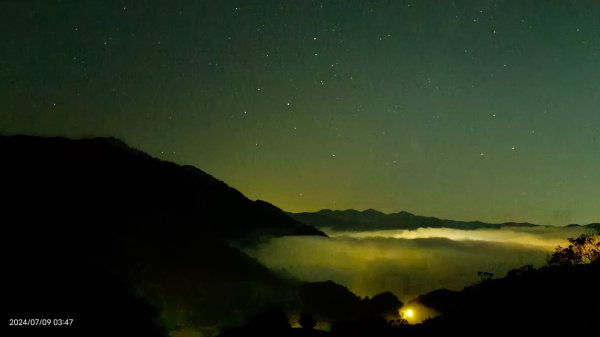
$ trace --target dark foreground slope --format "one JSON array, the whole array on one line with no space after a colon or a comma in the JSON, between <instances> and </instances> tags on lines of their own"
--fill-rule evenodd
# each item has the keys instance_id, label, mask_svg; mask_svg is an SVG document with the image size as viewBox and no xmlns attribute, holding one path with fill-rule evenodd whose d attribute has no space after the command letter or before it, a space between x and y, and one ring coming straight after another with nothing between
<instances>
[{"instance_id":1,"label":"dark foreground slope","mask_svg":"<svg viewBox=\"0 0 600 337\"><path fill-rule=\"evenodd\" d=\"M374 230L403 229L412 229L428 227L433 228L476 229L497 229L505 227L535 227L536 225L528 223L508 223L498 224L486 223L478 221L461 221L440 219L438 218L415 215L407 212L402 212L387 214L371 209L363 211L351 210L329 210L327 209L316 212L292 213L287 213L293 218L303 223L320 228L331 228L337 230L359 231Z\"/></svg>"},{"instance_id":2,"label":"dark foreground slope","mask_svg":"<svg viewBox=\"0 0 600 337\"><path fill-rule=\"evenodd\" d=\"M446 290L438 290L419 297L417 301L445 314L422 325L421 331L428 335L432 333L480 335L496 335L527 334L539 336L583 336L597 333L600 314L600 261L591 264L580 265L545 267L540 269L524 268L512 271L504 278L486 281L457 292Z\"/></svg>"},{"instance_id":3,"label":"dark foreground slope","mask_svg":"<svg viewBox=\"0 0 600 337\"><path fill-rule=\"evenodd\" d=\"M530 268L524 268L512 271L504 278L485 281L479 284L468 287L461 291L438 290L422 296L415 301L437 310L441 315L434 318L426 319L422 324L410 325L400 320L388 321L376 315L364 316L355 319L334 321L329 332L312 329L308 326L303 329L293 329L287 324L287 319L282 313L271 312L269 316L257 316L254 321L242 327L228 331L221 336L226 337L257 336L308 336L356 337L369 336L392 337L459 336L596 336L598 331L598 317L600 317L600 263L544 268L537 270Z\"/></svg>"},{"instance_id":4,"label":"dark foreground slope","mask_svg":"<svg viewBox=\"0 0 600 337\"><path fill-rule=\"evenodd\" d=\"M296 295L293 284L275 275L228 243L249 244L262 236L297 235L324 235L319 231L292 219L279 209L265 202L248 200L242 194L198 169L162 161L130 148L118 140L109 138L75 140L22 136L0 137L2 161L0 168L3 275L7 276L3 288L3 305L10 318L75 318L74 326L36 331L42 335L50 333L81 335L114 335L116 330L131 335L160 335L161 331L192 327L213 331L216 327L242 322L247 316L273 303L285 302ZM28 335L34 330L22 327L10 332ZM150 300L151 306L136 294ZM159 310L163 319L157 319Z\"/></svg>"}]
</instances>

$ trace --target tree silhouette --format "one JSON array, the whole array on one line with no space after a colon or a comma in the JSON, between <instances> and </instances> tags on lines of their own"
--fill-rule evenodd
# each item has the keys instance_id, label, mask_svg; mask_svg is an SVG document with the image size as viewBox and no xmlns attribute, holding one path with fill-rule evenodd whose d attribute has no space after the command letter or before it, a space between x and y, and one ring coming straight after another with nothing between
<instances>
[{"instance_id":1,"label":"tree silhouette","mask_svg":"<svg viewBox=\"0 0 600 337\"><path fill-rule=\"evenodd\" d=\"M489 272L479 271L478 270L477 274L480 279L480 282L483 282L491 280L493 278L494 274Z\"/></svg>"},{"instance_id":2,"label":"tree silhouette","mask_svg":"<svg viewBox=\"0 0 600 337\"><path fill-rule=\"evenodd\" d=\"M600 260L600 235L593 235L583 234L576 238L569 238L570 245L567 247L558 246L548 261L549 266L565 266L583 264L598 263Z\"/></svg>"}]
</instances>

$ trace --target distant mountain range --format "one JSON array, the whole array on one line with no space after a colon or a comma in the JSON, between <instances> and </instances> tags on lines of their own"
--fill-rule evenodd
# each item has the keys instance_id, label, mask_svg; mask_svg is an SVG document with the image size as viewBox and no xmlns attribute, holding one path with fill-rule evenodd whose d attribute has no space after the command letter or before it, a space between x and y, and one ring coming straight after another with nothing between
<instances>
[{"instance_id":1,"label":"distant mountain range","mask_svg":"<svg viewBox=\"0 0 600 337\"><path fill-rule=\"evenodd\" d=\"M584 225L574 224L570 224L566 226L568 227L586 227L594 229L600 233L600 223L589 223L591 224Z\"/></svg>"},{"instance_id":2,"label":"distant mountain range","mask_svg":"<svg viewBox=\"0 0 600 337\"><path fill-rule=\"evenodd\" d=\"M386 214L377 210L369 209L364 211L352 210L333 210L325 209L315 212L287 213L293 218L305 224L320 228L330 228L335 230L356 231L379 230L405 229L430 228L446 228L470 230L477 229L496 229L510 227L535 227L540 225L528 223L522 223L510 222L498 224L475 221L463 221L439 219L439 218L416 215L404 211L396 213ZM586 226L598 229L600 224L594 223Z\"/></svg>"}]
</instances>

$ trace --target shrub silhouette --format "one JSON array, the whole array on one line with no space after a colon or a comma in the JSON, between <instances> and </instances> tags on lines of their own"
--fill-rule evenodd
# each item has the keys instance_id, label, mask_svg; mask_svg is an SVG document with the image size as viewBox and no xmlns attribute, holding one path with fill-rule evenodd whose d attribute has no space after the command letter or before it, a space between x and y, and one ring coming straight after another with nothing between
<instances>
[{"instance_id":1,"label":"shrub silhouette","mask_svg":"<svg viewBox=\"0 0 600 337\"><path fill-rule=\"evenodd\" d=\"M583 234L576 238L569 238L570 245L567 247L558 246L548 262L549 266L564 266L584 264L597 263L600 259L600 235L591 235Z\"/></svg>"}]
</instances>

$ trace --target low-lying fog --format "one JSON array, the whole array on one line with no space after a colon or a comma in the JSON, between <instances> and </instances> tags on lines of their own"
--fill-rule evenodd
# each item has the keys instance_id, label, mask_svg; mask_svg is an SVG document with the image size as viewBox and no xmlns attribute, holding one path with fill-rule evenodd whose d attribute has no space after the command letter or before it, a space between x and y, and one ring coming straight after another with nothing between
<instances>
[{"instance_id":1,"label":"low-lying fog","mask_svg":"<svg viewBox=\"0 0 600 337\"><path fill-rule=\"evenodd\" d=\"M459 290L465 286L479 281L478 272L491 272L496 277L504 276L509 270L528 264L539 266L543 265L556 246L568 244L567 238L592 231L579 227L545 227L523 228L514 227L492 230L462 230L442 228L422 228L415 230L383 230L363 232L342 232L324 229L330 237L288 237L276 238L247 252L273 270L307 281L318 281L331 280L344 285L360 296L369 296L389 290L405 301L416 295L440 288Z\"/></svg>"}]
</instances>

